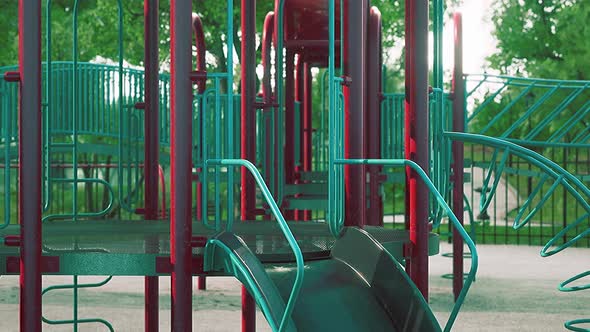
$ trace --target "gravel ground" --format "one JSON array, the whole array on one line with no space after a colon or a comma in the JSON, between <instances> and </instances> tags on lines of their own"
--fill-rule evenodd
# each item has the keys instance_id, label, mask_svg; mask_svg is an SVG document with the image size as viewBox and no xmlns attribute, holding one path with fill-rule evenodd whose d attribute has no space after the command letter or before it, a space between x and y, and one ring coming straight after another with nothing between
<instances>
[{"instance_id":1,"label":"gravel ground","mask_svg":"<svg viewBox=\"0 0 590 332\"><path fill-rule=\"evenodd\" d=\"M559 282L590 268L590 249L569 249L553 257L541 258L538 254L540 248L520 246L497 246L483 245L478 247L480 266L477 278L452 331L564 331L563 324L565 320L590 316L590 292L560 293L556 289ZM102 317L112 323L116 331L143 331L143 278L131 277L118 277L102 288L80 290L80 318ZM201 331L240 331L240 285L234 278L208 278L208 290L194 293L193 310L194 329ZM452 305L451 281L440 276L451 271L451 259L439 255L430 258L430 302L439 320L444 326ZM4 275L0 280L0 331L18 331L18 278ZM69 319L73 316L71 291L55 291L45 296L43 312L48 319ZM160 316L162 331L170 330L170 278L161 278L161 295ZM72 277L44 277L44 286L71 282ZM106 327L96 324L82 324L78 331L108 331ZM55 326L44 324L44 331L72 331L71 325ZM258 318L258 331L271 331L260 312ZM80 282L96 282L102 279L95 277L80 277ZM452 248L443 242L441 252L448 252ZM466 270L470 264L466 259Z\"/></svg>"}]
</instances>

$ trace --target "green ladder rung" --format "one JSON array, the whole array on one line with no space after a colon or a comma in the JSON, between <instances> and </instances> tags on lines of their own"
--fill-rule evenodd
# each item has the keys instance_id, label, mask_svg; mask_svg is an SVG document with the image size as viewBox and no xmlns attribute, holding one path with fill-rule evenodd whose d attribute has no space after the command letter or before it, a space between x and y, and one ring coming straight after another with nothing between
<instances>
[{"instance_id":1,"label":"green ladder rung","mask_svg":"<svg viewBox=\"0 0 590 332\"><path fill-rule=\"evenodd\" d=\"M285 208L288 210L323 210L327 209L328 202L325 196L303 196L299 197L293 197L285 198L286 201L288 201L288 206Z\"/></svg>"},{"instance_id":2,"label":"green ladder rung","mask_svg":"<svg viewBox=\"0 0 590 332\"><path fill-rule=\"evenodd\" d=\"M309 195L328 195L328 187L326 183L309 183L307 184L296 184L286 185L284 191L285 195L294 195L298 194Z\"/></svg>"}]
</instances>

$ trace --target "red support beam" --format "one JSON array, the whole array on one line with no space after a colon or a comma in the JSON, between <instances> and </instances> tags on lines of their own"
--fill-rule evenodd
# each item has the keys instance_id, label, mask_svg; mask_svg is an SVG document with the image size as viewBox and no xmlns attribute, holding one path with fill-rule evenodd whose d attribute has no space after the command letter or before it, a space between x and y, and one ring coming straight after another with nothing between
<instances>
[{"instance_id":1,"label":"red support beam","mask_svg":"<svg viewBox=\"0 0 590 332\"><path fill-rule=\"evenodd\" d=\"M145 86L144 119L145 146L144 167L145 188L144 203L145 219L150 220L158 219L158 208L159 152L159 44L159 0L144 0L144 50ZM159 330L159 278L154 276L146 276L145 281L145 301L144 305L145 317L145 332L155 332ZM158 238L148 239L147 247L149 251L158 252Z\"/></svg>"},{"instance_id":2,"label":"red support beam","mask_svg":"<svg viewBox=\"0 0 590 332\"><path fill-rule=\"evenodd\" d=\"M381 31L381 14L375 6L370 9L369 17L367 39L367 71L368 79L366 80L368 97L367 104L366 124L365 128L367 157L373 159L381 159L381 106L382 86L381 88L382 64ZM382 166L375 165L371 165L367 167L369 181L369 203L366 209L368 225L383 226L383 198L381 195L381 181L380 176L382 172Z\"/></svg>"},{"instance_id":3,"label":"red support beam","mask_svg":"<svg viewBox=\"0 0 590 332\"><path fill-rule=\"evenodd\" d=\"M369 8L368 0L344 1L344 75L351 79L350 85L344 87L345 107L345 159L359 159L366 158L365 143L365 133L366 87L367 75L366 70L367 20ZM346 165L345 170L345 225L363 227L366 223L366 183L365 179L366 165Z\"/></svg>"},{"instance_id":4,"label":"red support beam","mask_svg":"<svg viewBox=\"0 0 590 332\"><path fill-rule=\"evenodd\" d=\"M241 0L241 56L241 154L242 158L254 163L256 162L256 110L254 105L256 100L256 45L255 41L256 35L256 0ZM243 221L255 219L255 210L256 206L255 187L254 179L250 176L245 168L241 168L241 217ZM253 299L244 286L242 286L242 332L255 332L256 314L256 305Z\"/></svg>"},{"instance_id":5,"label":"red support beam","mask_svg":"<svg viewBox=\"0 0 590 332\"><path fill-rule=\"evenodd\" d=\"M452 82L453 100L453 131L458 132L464 132L465 128L465 82L463 74L463 49L462 26L462 17L459 12L454 15L454 43L454 62L455 62ZM460 223L463 224L464 220L464 189L463 185L464 179L464 147L462 142L458 141L453 141L452 145L453 165L453 211ZM453 293L456 301L463 287L463 278L464 272L463 261L464 259L463 254L464 248L463 240L456 228L453 228Z\"/></svg>"},{"instance_id":6,"label":"red support beam","mask_svg":"<svg viewBox=\"0 0 590 332\"><path fill-rule=\"evenodd\" d=\"M171 195L170 244L172 271L171 275L172 297L171 319L172 331L192 331L192 287L191 264L192 253L191 242L192 225L191 210L192 194L190 181L192 169L192 93L191 70L192 65L191 52L191 16L192 10L191 2L182 0L171 0L170 26L171 32L171 154Z\"/></svg>"},{"instance_id":7,"label":"red support beam","mask_svg":"<svg viewBox=\"0 0 590 332\"><path fill-rule=\"evenodd\" d=\"M41 243L42 239L41 212L41 139L42 132L41 123L41 0L19 0L19 70L20 82L19 89L19 158L20 162L19 175L19 222L21 226L20 273L19 279L20 285L20 331L27 332L41 331L41 314L42 310L41 291Z\"/></svg>"},{"instance_id":8,"label":"red support beam","mask_svg":"<svg viewBox=\"0 0 590 332\"><path fill-rule=\"evenodd\" d=\"M429 135L428 92L428 0L406 0L406 74L405 149L406 159L412 160L422 167L425 172L429 173ZM416 173L408 167L406 171L406 212L409 229L411 252L408 268L409 275L423 295L428 301L428 273L429 192L426 186Z\"/></svg>"},{"instance_id":9,"label":"red support beam","mask_svg":"<svg viewBox=\"0 0 590 332\"><path fill-rule=\"evenodd\" d=\"M241 158L256 163L256 111L254 106L256 95L256 52L255 37L256 29L255 24L256 0L241 0L241 29L242 33L241 54L242 54L241 61ZM242 220L255 220L255 186L254 179L250 176L245 168L241 168L241 216Z\"/></svg>"}]
</instances>

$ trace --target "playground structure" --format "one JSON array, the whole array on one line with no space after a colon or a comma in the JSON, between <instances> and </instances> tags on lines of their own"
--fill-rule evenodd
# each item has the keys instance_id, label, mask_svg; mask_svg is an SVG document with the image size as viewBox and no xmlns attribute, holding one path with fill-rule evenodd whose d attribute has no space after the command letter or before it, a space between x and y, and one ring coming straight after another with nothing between
<instances>
[{"instance_id":1,"label":"playground structure","mask_svg":"<svg viewBox=\"0 0 590 332\"><path fill-rule=\"evenodd\" d=\"M550 160L504 139L465 133L465 84L458 51L451 100L442 90L442 71L435 70L434 88L429 92L427 63L428 1L407 1L406 95L383 94L381 88L380 13L366 1L335 1L279 0L264 20L261 95L257 97L255 43L241 42L241 94L235 94L233 53L227 52L227 72L217 73L206 70L204 27L189 2L171 1L171 76L158 74L158 1L145 1L145 71L123 67L122 24L120 28L118 66L81 63L77 60L77 0L73 5L74 44L72 62L54 62L49 51L43 64L40 54L40 2L20 1L19 67L5 71L1 101L5 206L0 273L21 275L21 331L41 331L41 324L101 324L114 329L104 318L77 318L61 321L41 316L41 295L55 289L97 287L78 283L77 275L105 275L105 283L116 275L146 276L146 331L158 330L158 275L172 275L172 330L191 331L192 276L204 287L205 276L234 275L243 283L243 330L253 331L256 302L273 330L373 330L408 327L423 331L441 330L428 305L428 255L437 253L438 237L429 231L445 222L453 226L455 306L444 329L450 330L475 273L478 261L473 242L461 225L464 211L462 142L485 145L495 151L488 161L480 211L486 211L510 156L517 156L540 170L541 179L514 219L518 228L533 220L535 208L543 205L558 186L571 195L584 212L549 241L543 252L549 256L585 237L583 226L590 211L587 201L590 192L581 181ZM405 173L405 229L383 228L384 202L382 184L400 182L395 167ZM255 40L255 0L242 0L241 40ZM312 111L312 68L325 68L324 91L325 109ZM40 274L73 275L73 284L41 290ZM463 286L463 240L472 253L471 268ZM351 312L335 295L363 302ZM51 48L51 7L48 1L47 47ZM227 45L233 45L233 20L227 19ZM195 36L197 67L192 69L191 35ZM457 16L457 50L461 50L460 16ZM551 250L572 229L578 234ZM396 125L405 100L404 127ZM227 1L227 17L233 17L233 1ZM436 21L442 25L442 11L437 5ZM588 140L583 128L577 137L580 142ZM14 193L18 193L18 211L13 211ZM325 296L314 294L313 289L325 289ZM555 118L567 105L556 107ZM319 112L319 127L312 117ZM566 134L551 138L558 143ZM351 320L342 319L345 309Z\"/></svg>"}]
</instances>

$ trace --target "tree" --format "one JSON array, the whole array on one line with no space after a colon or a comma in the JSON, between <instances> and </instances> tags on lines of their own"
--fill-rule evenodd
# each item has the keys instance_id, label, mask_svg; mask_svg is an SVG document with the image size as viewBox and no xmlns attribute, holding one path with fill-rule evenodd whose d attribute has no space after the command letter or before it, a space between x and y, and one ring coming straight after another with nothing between
<instances>
[{"instance_id":1,"label":"tree","mask_svg":"<svg viewBox=\"0 0 590 332\"><path fill-rule=\"evenodd\" d=\"M587 22L590 18L590 2L581 0L497 0L493 6L493 15L492 19L495 29L494 35L498 41L498 51L489 58L492 68L498 69L507 74L520 72L539 77L562 79L585 80L590 76L590 64L587 60L590 55L590 30L587 26Z\"/></svg>"}]
</instances>

